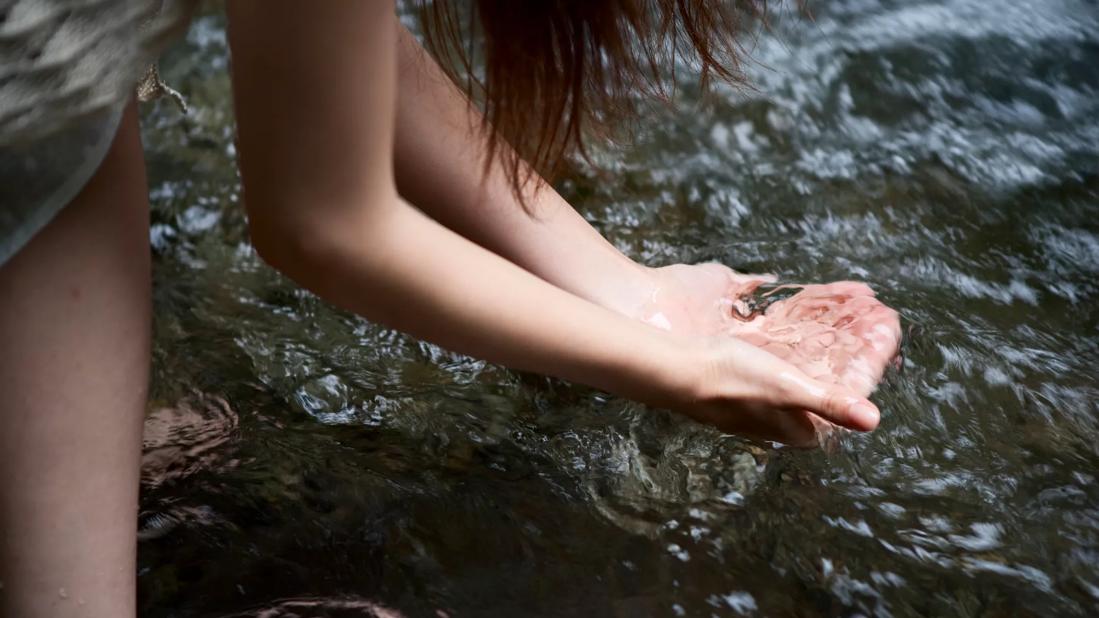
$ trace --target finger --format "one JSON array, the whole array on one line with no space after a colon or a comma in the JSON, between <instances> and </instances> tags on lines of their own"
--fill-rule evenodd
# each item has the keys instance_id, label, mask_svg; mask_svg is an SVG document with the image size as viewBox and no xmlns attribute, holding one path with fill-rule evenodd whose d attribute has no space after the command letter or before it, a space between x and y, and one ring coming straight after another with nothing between
<instances>
[{"instance_id":1,"label":"finger","mask_svg":"<svg viewBox=\"0 0 1099 618\"><path fill-rule=\"evenodd\" d=\"M836 429L835 425L812 413L806 412L806 413L813 425L818 443L823 442L822 438L824 438L831 434Z\"/></svg>"},{"instance_id":2,"label":"finger","mask_svg":"<svg viewBox=\"0 0 1099 618\"><path fill-rule=\"evenodd\" d=\"M862 282L854 281L841 281L836 283L838 290L842 290L842 292L851 296L864 296L875 297L876 294L870 286Z\"/></svg>"},{"instance_id":3,"label":"finger","mask_svg":"<svg viewBox=\"0 0 1099 618\"><path fill-rule=\"evenodd\" d=\"M781 384L786 405L806 409L837 425L860 431L870 431L876 427L880 419L880 413L876 406L868 400L849 389L842 386L828 384L812 379L797 370L782 370L778 375Z\"/></svg>"},{"instance_id":4,"label":"finger","mask_svg":"<svg viewBox=\"0 0 1099 618\"><path fill-rule=\"evenodd\" d=\"M841 376L839 382L861 396L866 397L873 391L881 377L884 365L880 363L871 364L867 357L857 357L848 364Z\"/></svg>"},{"instance_id":5,"label":"finger","mask_svg":"<svg viewBox=\"0 0 1099 618\"><path fill-rule=\"evenodd\" d=\"M742 273L733 271L732 278L738 284L747 282L772 283L778 280L776 274L764 273Z\"/></svg>"},{"instance_id":6,"label":"finger","mask_svg":"<svg viewBox=\"0 0 1099 618\"><path fill-rule=\"evenodd\" d=\"M814 415L805 411L792 409L781 411L768 409L762 410L744 411L740 414L727 417L717 424L720 430L756 439L779 443L788 446L803 448L817 446L818 428L813 419Z\"/></svg>"},{"instance_id":7,"label":"finger","mask_svg":"<svg viewBox=\"0 0 1099 618\"><path fill-rule=\"evenodd\" d=\"M753 323L747 323L737 322L727 327L725 333L726 335L735 337L745 342L760 348L765 349L770 340L766 334L757 330L752 329Z\"/></svg>"},{"instance_id":8,"label":"finger","mask_svg":"<svg viewBox=\"0 0 1099 618\"><path fill-rule=\"evenodd\" d=\"M818 446L818 431L811 414L805 411L796 410L780 414L778 419L779 423L778 429L780 434L776 441L789 446L805 448Z\"/></svg>"},{"instance_id":9,"label":"finger","mask_svg":"<svg viewBox=\"0 0 1099 618\"><path fill-rule=\"evenodd\" d=\"M888 310L891 314L882 313L882 317L869 330L867 338L871 346L877 351L886 356L891 356L896 353L900 339L900 331L899 322L895 316L895 312Z\"/></svg>"},{"instance_id":10,"label":"finger","mask_svg":"<svg viewBox=\"0 0 1099 618\"><path fill-rule=\"evenodd\" d=\"M848 296L855 297L874 297L875 293L871 287L864 283L856 281L844 280L821 284L817 284L812 286L815 292L823 294Z\"/></svg>"}]
</instances>

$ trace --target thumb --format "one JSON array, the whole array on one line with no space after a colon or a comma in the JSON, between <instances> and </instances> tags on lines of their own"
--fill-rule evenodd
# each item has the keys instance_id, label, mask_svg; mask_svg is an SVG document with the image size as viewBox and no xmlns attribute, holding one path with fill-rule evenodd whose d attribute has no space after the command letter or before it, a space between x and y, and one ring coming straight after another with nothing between
<instances>
[{"instance_id":1,"label":"thumb","mask_svg":"<svg viewBox=\"0 0 1099 618\"><path fill-rule=\"evenodd\" d=\"M786 403L808 410L833 423L847 428L862 431L871 431L879 424L880 413L877 407L867 399L844 387L815 380L798 371L783 371L778 375L783 386Z\"/></svg>"}]
</instances>

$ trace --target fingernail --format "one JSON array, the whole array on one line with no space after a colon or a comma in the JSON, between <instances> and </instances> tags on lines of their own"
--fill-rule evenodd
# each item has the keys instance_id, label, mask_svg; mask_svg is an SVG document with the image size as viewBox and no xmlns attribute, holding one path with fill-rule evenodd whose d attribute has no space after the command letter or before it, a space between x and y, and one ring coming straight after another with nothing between
<instances>
[{"instance_id":1,"label":"fingernail","mask_svg":"<svg viewBox=\"0 0 1099 618\"><path fill-rule=\"evenodd\" d=\"M867 401L862 401L853 405L851 409L852 415L858 419L860 423L867 431L873 429L878 425L880 418L880 413L877 407Z\"/></svg>"}]
</instances>

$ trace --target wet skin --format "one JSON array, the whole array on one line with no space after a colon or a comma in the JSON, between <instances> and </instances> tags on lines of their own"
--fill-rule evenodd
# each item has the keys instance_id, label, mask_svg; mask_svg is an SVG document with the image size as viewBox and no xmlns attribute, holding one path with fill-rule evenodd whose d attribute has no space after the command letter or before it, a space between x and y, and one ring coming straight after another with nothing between
<instances>
[{"instance_id":1,"label":"wet skin","mask_svg":"<svg viewBox=\"0 0 1099 618\"><path fill-rule=\"evenodd\" d=\"M874 391L885 370L897 356L901 334L898 313L876 298L874 291L866 284L848 281L801 285L775 285L775 276L738 273L720 263L693 265L678 264L654 270L658 283L648 299L636 310L635 317L658 328L684 334L707 336L732 336L756 346L792 364L813 379L845 386L865 397ZM819 432L829 430L833 425L813 416ZM796 292L791 295L781 299L782 293Z\"/></svg>"}]
</instances>

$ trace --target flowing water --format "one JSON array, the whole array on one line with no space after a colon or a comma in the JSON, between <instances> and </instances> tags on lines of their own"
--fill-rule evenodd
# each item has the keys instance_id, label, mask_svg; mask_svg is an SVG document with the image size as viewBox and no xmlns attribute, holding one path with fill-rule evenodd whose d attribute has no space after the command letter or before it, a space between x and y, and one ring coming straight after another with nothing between
<instances>
[{"instance_id":1,"label":"flowing water","mask_svg":"<svg viewBox=\"0 0 1099 618\"><path fill-rule=\"evenodd\" d=\"M814 20L776 14L772 31L751 43L753 92L720 87L701 105L688 83L677 107L647 114L632 146L605 156L605 176L578 168L560 188L594 225L632 256L651 265L716 259L742 271L778 273L786 281L866 280L903 316L903 368L890 374L874 397L884 414L875 433L848 437L828 452L759 448L672 415L567 383L521 374L439 349L333 309L267 268L249 247L236 180L223 18L205 14L167 58L162 72L194 105L187 118L162 103L144 114L154 222L156 324L153 401L146 446L139 568L142 613L151 616L216 616L229 614L358 615L368 599L411 616L645 615L1095 615L1099 608L1099 5L1093 0L847 0L813 3Z\"/></svg>"}]
</instances>

